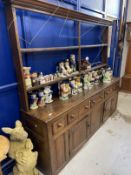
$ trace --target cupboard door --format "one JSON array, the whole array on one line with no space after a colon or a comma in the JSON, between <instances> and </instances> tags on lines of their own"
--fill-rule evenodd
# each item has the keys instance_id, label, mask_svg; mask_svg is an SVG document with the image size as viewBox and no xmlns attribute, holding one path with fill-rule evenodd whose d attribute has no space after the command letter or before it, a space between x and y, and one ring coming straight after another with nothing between
<instances>
[{"instance_id":1,"label":"cupboard door","mask_svg":"<svg viewBox=\"0 0 131 175\"><path fill-rule=\"evenodd\" d=\"M104 122L110 117L111 113L111 99L110 99L106 101L104 107L104 111L103 122Z\"/></svg>"},{"instance_id":2,"label":"cupboard door","mask_svg":"<svg viewBox=\"0 0 131 175\"><path fill-rule=\"evenodd\" d=\"M116 111L118 98L118 91L116 94L115 92L111 99L111 115Z\"/></svg>"},{"instance_id":3,"label":"cupboard door","mask_svg":"<svg viewBox=\"0 0 131 175\"><path fill-rule=\"evenodd\" d=\"M94 108L93 110L92 108L91 117L91 135L93 135L101 125L103 116L103 112L104 104L102 103L103 104L99 104L95 107Z\"/></svg>"},{"instance_id":4,"label":"cupboard door","mask_svg":"<svg viewBox=\"0 0 131 175\"><path fill-rule=\"evenodd\" d=\"M79 150L81 146L85 143L89 136L89 118L86 118L84 119L74 126L70 131L70 135L69 139L70 137L69 143L70 141L70 156L72 156Z\"/></svg>"},{"instance_id":5,"label":"cupboard door","mask_svg":"<svg viewBox=\"0 0 131 175\"><path fill-rule=\"evenodd\" d=\"M54 151L53 154L53 159L54 159L53 163L54 169L54 171L57 175L57 171L58 173L59 171L65 164L69 158L69 154L68 143L68 133L65 133L55 139L54 142L54 144L52 146Z\"/></svg>"}]
</instances>

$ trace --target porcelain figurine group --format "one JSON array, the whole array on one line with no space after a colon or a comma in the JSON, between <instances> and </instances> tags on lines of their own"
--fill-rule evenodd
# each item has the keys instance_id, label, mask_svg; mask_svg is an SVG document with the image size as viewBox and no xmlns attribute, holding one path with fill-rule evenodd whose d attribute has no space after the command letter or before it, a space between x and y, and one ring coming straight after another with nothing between
<instances>
[{"instance_id":1,"label":"porcelain figurine group","mask_svg":"<svg viewBox=\"0 0 131 175\"><path fill-rule=\"evenodd\" d=\"M68 81L64 82L63 82L59 84L59 91L60 99L63 100L68 100L70 95L76 95L80 93L84 90L90 90L94 85L98 85L100 82L103 83L107 83L111 81L112 79L112 73L111 68L107 68L109 69L102 69L94 71L91 71L86 74L82 76L77 76L67 82Z\"/></svg>"},{"instance_id":2,"label":"porcelain figurine group","mask_svg":"<svg viewBox=\"0 0 131 175\"><path fill-rule=\"evenodd\" d=\"M46 105L44 104L48 104L53 102L52 97L52 95L53 91L52 91L50 86L48 86L43 89L45 90L41 90L37 92L30 92L29 95L30 109L33 110L37 109L38 107L42 107Z\"/></svg>"},{"instance_id":3,"label":"porcelain figurine group","mask_svg":"<svg viewBox=\"0 0 131 175\"><path fill-rule=\"evenodd\" d=\"M61 77L66 77L72 74L78 73L77 72L77 67L75 55L71 54L69 59L67 59L64 61L58 63L57 69L55 74L43 75L43 73L41 72L39 73L35 72L31 73L31 67L23 67L23 72L25 83L26 88L28 89L34 86L36 86L44 84L48 82L50 82Z\"/></svg>"},{"instance_id":4,"label":"porcelain figurine group","mask_svg":"<svg viewBox=\"0 0 131 175\"><path fill-rule=\"evenodd\" d=\"M52 74L46 75L44 76L42 72L39 73L35 72L31 74L31 67L23 67L23 72L25 81L25 85L27 89L31 88L31 87L40 85L44 84L48 82L50 82L56 79L57 77L57 75L56 74Z\"/></svg>"},{"instance_id":5,"label":"porcelain figurine group","mask_svg":"<svg viewBox=\"0 0 131 175\"><path fill-rule=\"evenodd\" d=\"M70 58L65 60L66 61L63 61L59 63L58 64L57 69L57 73L58 77L66 77L72 74L78 73L77 72L77 67L75 55L71 54L73 55L70 55Z\"/></svg>"}]
</instances>

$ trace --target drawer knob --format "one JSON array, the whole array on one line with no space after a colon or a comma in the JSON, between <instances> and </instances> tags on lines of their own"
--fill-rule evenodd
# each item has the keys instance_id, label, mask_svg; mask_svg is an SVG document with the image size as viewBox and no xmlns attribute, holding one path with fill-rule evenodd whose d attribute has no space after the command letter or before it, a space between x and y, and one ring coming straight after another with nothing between
<instances>
[{"instance_id":1,"label":"drawer knob","mask_svg":"<svg viewBox=\"0 0 131 175\"><path fill-rule=\"evenodd\" d=\"M75 115L73 113L71 116L71 119L74 119L75 117Z\"/></svg>"},{"instance_id":2,"label":"drawer knob","mask_svg":"<svg viewBox=\"0 0 131 175\"><path fill-rule=\"evenodd\" d=\"M58 126L58 128L65 126L62 124L64 123L60 123L56 126Z\"/></svg>"},{"instance_id":3,"label":"drawer knob","mask_svg":"<svg viewBox=\"0 0 131 175\"><path fill-rule=\"evenodd\" d=\"M89 106L85 106L85 109L89 109Z\"/></svg>"}]
</instances>

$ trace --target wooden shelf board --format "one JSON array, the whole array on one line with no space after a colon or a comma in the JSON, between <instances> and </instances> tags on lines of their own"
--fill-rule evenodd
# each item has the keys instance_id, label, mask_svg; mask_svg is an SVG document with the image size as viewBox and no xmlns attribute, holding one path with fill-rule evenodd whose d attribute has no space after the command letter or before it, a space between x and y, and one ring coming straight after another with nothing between
<instances>
[{"instance_id":1,"label":"wooden shelf board","mask_svg":"<svg viewBox=\"0 0 131 175\"><path fill-rule=\"evenodd\" d=\"M82 75L89 72L90 71L91 71L102 68L102 67L106 67L108 65L106 64L102 64L97 66L96 66L88 70L79 72L75 74L73 74L69 76L61 78L59 78L53 81L45 83L45 84L40 85L32 87L28 89L27 88L27 92L34 91L45 87L48 86L55 84L62 81L67 80L76 76Z\"/></svg>"},{"instance_id":2,"label":"wooden shelf board","mask_svg":"<svg viewBox=\"0 0 131 175\"><path fill-rule=\"evenodd\" d=\"M84 49L85 48L91 48L102 47L106 47L109 45L105 43L104 44L100 44L88 45L74 46L63 47L59 47L45 48L21 48L21 52L23 53L27 53L40 52L44 52L57 51L70 50L74 50L80 48Z\"/></svg>"},{"instance_id":3,"label":"wooden shelf board","mask_svg":"<svg viewBox=\"0 0 131 175\"><path fill-rule=\"evenodd\" d=\"M36 12L48 14L53 16L57 16L62 18L66 18L77 21L90 22L91 22L95 23L99 25L103 25L107 26L112 25L112 21L101 18L96 17L85 14L74 10L69 9L59 6L55 5L45 1L39 0L15 0L9 1L11 0L5 0L5 3L10 4L14 7L20 9L28 10Z\"/></svg>"}]
</instances>

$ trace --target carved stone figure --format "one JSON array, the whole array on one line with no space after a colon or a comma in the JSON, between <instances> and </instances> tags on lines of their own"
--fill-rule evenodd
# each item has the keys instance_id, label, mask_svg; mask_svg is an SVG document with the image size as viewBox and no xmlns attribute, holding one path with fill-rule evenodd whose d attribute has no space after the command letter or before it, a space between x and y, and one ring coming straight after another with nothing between
<instances>
[{"instance_id":1,"label":"carved stone figure","mask_svg":"<svg viewBox=\"0 0 131 175\"><path fill-rule=\"evenodd\" d=\"M7 133L5 134L10 134L10 142L9 157L15 160L16 160L16 165L13 170L13 174L16 175L39 175L39 173L37 169L35 167L37 163L37 160L38 154L39 153L31 151L33 150L33 145L30 139L28 139L28 134L24 129L21 122L20 121L16 121L16 125L14 129L10 128L2 128L3 132Z\"/></svg>"},{"instance_id":2,"label":"carved stone figure","mask_svg":"<svg viewBox=\"0 0 131 175\"><path fill-rule=\"evenodd\" d=\"M9 140L5 137L1 135L0 136L0 162L4 160L4 158L5 160L7 156L5 155L8 153L10 145Z\"/></svg>"}]
</instances>

